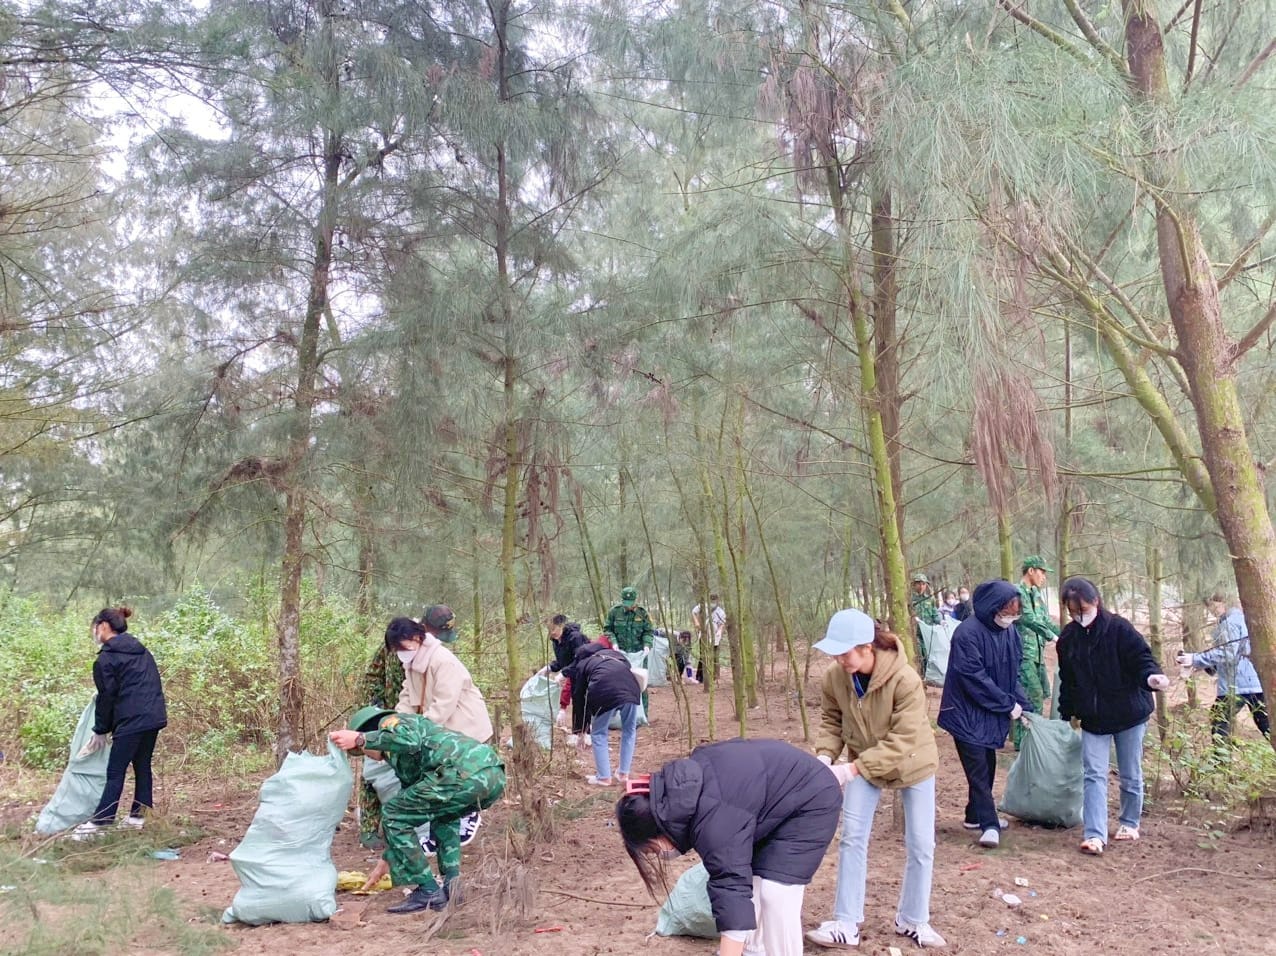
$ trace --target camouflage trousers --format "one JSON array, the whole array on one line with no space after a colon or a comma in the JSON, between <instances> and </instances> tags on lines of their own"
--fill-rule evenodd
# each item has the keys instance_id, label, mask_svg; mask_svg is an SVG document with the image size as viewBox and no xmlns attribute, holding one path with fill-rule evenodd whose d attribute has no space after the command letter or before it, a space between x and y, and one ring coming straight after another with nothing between
<instances>
[{"instance_id":1,"label":"camouflage trousers","mask_svg":"<svg viewBox=\"0 0 1276 956\"><path fill-rule=\"evenodd\" d=\"M382 828L387 847L384 855L395 886L417 885L430 892L438 886L416 832L417 827L429 822L431 834L436 844L440 875L445 881L459 874L461 861L459 820L473 811L491 806L503 794L506 780L503 768L498 765L463 773L451 768L441 768L401 791L382 806Z\"/></svg>"},{"instance_id":2,"label":"camouflage trousers","mask_svg":"<svg viewBox=\"0 0 1276 956\"><path fill-rule=\"evenodd\" d=\"M382 845L381 828L382 807L376 789L366 781L362 781L359 790L359 837L361 845L367 847L378 847Z\"/></svg>"},{"instance_id":3,"label":"camouflage trousers","mask_svg":"<svg viewBox=\"0 0 1276 956\"><path fill-rule=\"evenodd\" d=\"M1025 659L1020 665L1019 680L1035 712L1042 715L1045 700L1050 697L1050 683L1048 674L1044 664ZM1012 738L1015 749L1020 750L1025 729L1020 722L1013 721Z\"/></svg>"}]
</instances>

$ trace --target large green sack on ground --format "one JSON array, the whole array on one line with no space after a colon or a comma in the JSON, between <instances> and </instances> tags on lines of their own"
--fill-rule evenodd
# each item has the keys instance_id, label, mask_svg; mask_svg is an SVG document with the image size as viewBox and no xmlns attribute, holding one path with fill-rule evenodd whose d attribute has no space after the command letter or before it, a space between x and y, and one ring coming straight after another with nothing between
<instances>
[{"instance_id":1,"label":"large green sack on ground","mask_svg":"<svg viewBox=\"0 0 1276 956\"><path fill-rule=\"evenodd\" d=\"M92 735L95 718L96 694L81 715L70 744L70 760L52 797L39 815L35 829L37 834L50 835L62 832L90 819L95 810L104 790L110 746L84 757L77 756Z\"/></svg>"},{"instance_id":2,"label":"large green sack on ground","mask_svg":"<svg viewBox=\"0 0 1276 956\"><path fill-rule=\"evenodd\" d=\"M716 927L707 890L709 876L703 864L699 862L679 877L665 902L659 910L655 932L662 936L688 936L704 938L716 938L720 935Z\"/></svg>"},{"instance_id":3,"label":"large green sack on ground","mask_svg":"<svg viewBox=\"0 0 1276 956\"><path fill-rule=\"evenodd\" d=\"M919 624L924 645L927 649L924 679L926 683L935 686L943 686L949 661L952 637L959 623L951 619L946 619L937 625Z\"/></svg>"},{"instance_id":4,"label":"large green sack on ground","mask_svg":"<svg viewBox=\"0 0 1276 956\"><path fill-rule=\"evenodd\" d=\"M1054 719L1063 719L1060 710L1059 698L1060 692L1060 678L1057 666L1052 674L1052 692L1050 706L1050 716Z\"/></svg>"},{"instance_id":5,"label":"large green sack on ground","mask_svg":"<svg viewBox=\"0 0 1276 956\"><path fill-rule=\"evenodd\" d=\"M1061 827L1073 827L1082 823L1083 789L1082 745L1080 734L1066 722L1049 719L1033 713L1026 713L1029 724L1023 737L1022 748L1009 772L1000 810L1026 821Z\"/></svg>"},{"instance_id":6,"label":"large green sack on ground","mask_svg":"<svg viewBox=\"0 0 1276 956\"><path fill-rule=\"evenodd\" d=\"M337 910L335 895L337 871L329 854L335 831L346 811L354 778L346 755L330 741L327 756L290 752L279 770L262 784L259 807L241 843L230 853L230 861L242 885L222 917L223 922L240 922L255 925L277 922L299 923L329 919Z\"/></svg>"},{"instance_id":7,"label":"large green sack on ground","mask_svg":"<svg viewBox=\"0 0 1276 956\"><path fill-rule=\"evenodd\" d=\"M542 749L549 749L552 741L552 735L560 690L560 685L543 675L536 674L526 681L520 691L520 710L523 722L530 731Z\"/></svg>"},{"instance_id":8,"label":"large green sack on ground","mask_svg":"<svg viewBox=\"0 0 1276 956\"><path fill-rule=\"evenodd\" d=\"M653 637L653 643L649 657L648 676L648 687L663 687L668 685L669 681L668 675L670 655L670 643L668 637L658 634Z\"/></svg>"}]
</instances>

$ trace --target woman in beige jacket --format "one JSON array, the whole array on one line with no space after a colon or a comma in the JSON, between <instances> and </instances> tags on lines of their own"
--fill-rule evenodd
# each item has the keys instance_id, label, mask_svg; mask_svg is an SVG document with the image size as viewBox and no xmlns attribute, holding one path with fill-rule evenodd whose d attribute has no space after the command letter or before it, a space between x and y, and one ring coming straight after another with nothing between
<instances>
[{"instance_id":1,"label":"woman in beige jacket","mask_svg":"<svg viewBox=\"0 0 1276 956\"><path fill-rule=\"evenodd\" d=\"M420 714L446 728L485 743L493 736L493 729L483 696L475 685L467 668L444 644L436 634L441 629L445 634L451 630L451 612L444 605L435 605L428 609L422 622L403 617L392 619L385 633L385 646L403 662L405 676L396 711ZM433 617L447 619L431 625L431 614L437 610Z\"/></svg>"},{"instance_id":2,"label":"woman in beige jacket","mask_svg":"<svg viewBox=\"0 0 1276 956\"><path fill-rule=\"evenodd\" d=\"M883 788L900 791L904 810L907 858L895 925L896 934L912 938L919 946L944 947L945 939L928 924L935 840L935 775L939 759L921 679L905 660L896 637L859 610L847 609L832 615L825 638L813 646L834 658L837 665L826 670L822 685L822 716L814 747L820 760L831 766L846 750L852 773L844 791L834 919L805 934L810 941L830 948L852 948L859 944L859 925L863 922L867 867L867 848L874 815Z\"/></svg>"}]
</instances>

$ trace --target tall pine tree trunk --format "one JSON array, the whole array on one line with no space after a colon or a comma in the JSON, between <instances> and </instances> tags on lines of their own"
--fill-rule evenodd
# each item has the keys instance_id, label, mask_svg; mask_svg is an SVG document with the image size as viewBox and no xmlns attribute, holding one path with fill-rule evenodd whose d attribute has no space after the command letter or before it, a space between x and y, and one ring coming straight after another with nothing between
<instances>
[{"instance_id":1,"label":"tall pine tree trunk","mask_svg":"<svg viewBox=\"0 0 1276 956\"><path fill-rule=\"evenodd\" d=\"M1176 153L1163 149L1158 121L1161 110L1171 102L1162 31L1151 0L1123 0L1126 22L1126 53L1137 102L1141 107L1148 152L1145 158L1148 177L1155 191L1157 243L1164 289L1178 341L1177 352L1188 380L1205 464L1216 497L1217 517L1231 555L1236 582L1251 637L1254 661L1264 687L1276 687L1276 535L1273 529L1256 460L1247 435L1236 382L1236 344L1229 338L1222 322L1218 285L1194 215L1190 209L1173 207L1169 197L1192 194Z\"/></svg>"}]
</instances>

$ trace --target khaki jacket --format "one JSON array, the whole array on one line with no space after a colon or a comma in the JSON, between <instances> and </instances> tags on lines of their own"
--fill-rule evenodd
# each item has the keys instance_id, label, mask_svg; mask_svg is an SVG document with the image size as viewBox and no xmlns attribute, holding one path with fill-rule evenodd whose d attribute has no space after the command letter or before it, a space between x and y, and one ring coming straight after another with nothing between
<instances>
[{"instance_id":1,"label":"khaki jacket","mask_svg":"<svg viewBox=\"0 0 1276 956\"><path fill-rule=\"evenodd\" d=\"M398 712L420 714L450 730L463 734L483 744L493 736L493 729L483 696L474 684L467 668L454 654L433 636L427 636L418 652L404 668L405 676L396 708Z\"/></svg>"},{"instance_id":2,"label":"khaki jacket","mask_svg":"<svg viewBox=\"0 0 1276 956\"><path fill-rule=\"evenodd\" d=\"M928 715L924 689L921 679L897 651L877 650L875 666L863 699L857 696L849 674L835 664L826 671L822 684L822 713L815 739L816 753L837 761L844 747L866 781L880 788L897 789L914 785L935 774L938 764L937 744Z\"/></svg>"}]
</instances>

